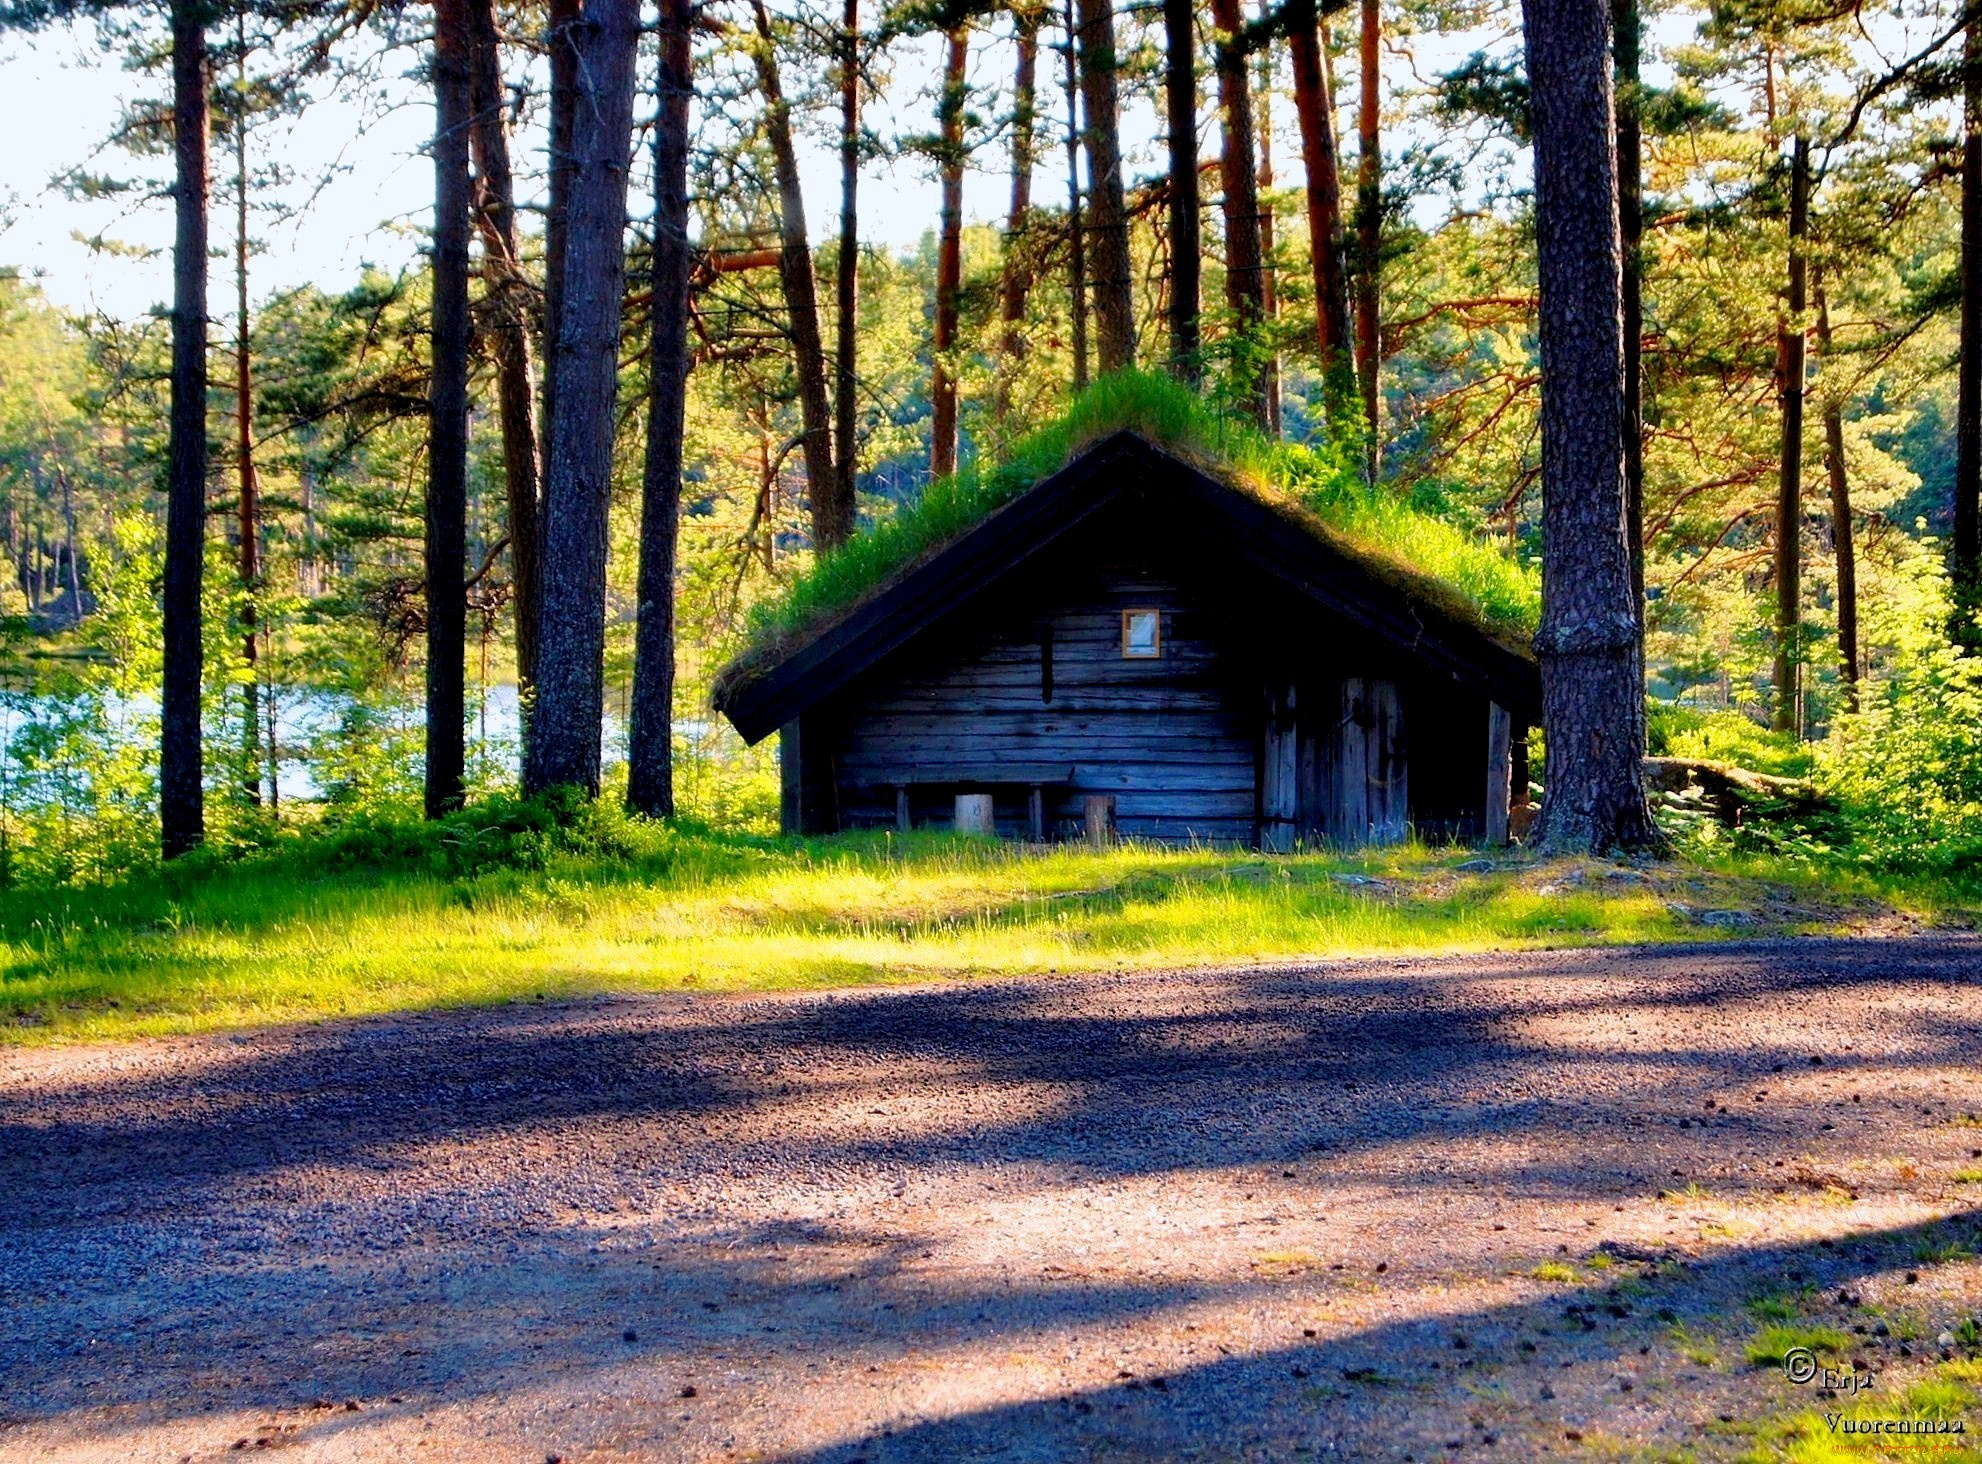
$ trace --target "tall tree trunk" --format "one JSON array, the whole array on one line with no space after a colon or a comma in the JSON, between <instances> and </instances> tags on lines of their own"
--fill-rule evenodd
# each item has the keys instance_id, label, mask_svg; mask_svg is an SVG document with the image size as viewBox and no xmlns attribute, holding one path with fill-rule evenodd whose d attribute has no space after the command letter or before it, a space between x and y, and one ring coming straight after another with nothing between
<instances>
[{"instance_id":1,"label":"tall tree trunk","mask_svg":"<svg viewBox=\"0 0 1982 1464\"><path fill-rule=\"evenodd\" d=\"M692 95L691 48L692 0L661 0L660 109L654 144L655 193L648 421L643 481L635 661L629 724L629 808L652 817L671 817L675 810L672 774L672 718L676 667L674 589L684 431L691 251L688 236L688 133Z\"/></svg>"},{"instance_id":2,"label":"tall tree trunk","mask_svg":"<svg viewBox=\"0 0 1982 1464\"><path fill-rule=\"evenodd\" d=\"M465 795L465 736L466 530L469 358L470 129L472 121L467 0L436 0L432 72L436 119L434 144L435 199L425 563L427 613L424 806L427 818L437 818L462 806Z\"/></svg>"},{"instance_id":3,"label":"tall tree trunk","mask_svg":"<svg viewBox=\"0 0 1982 1464\"><path fill-rule=\"evenodd\" d=\"M540 446L534 393L530 320L530 289L522 267L505 109L500 43L493 0L467 0L472 120L470 142L479 177L474 218L483 246L483 271L503 454L517 677L526 739L536 660L540 473Z\"/></svg>"},{"instance_id":4,"label":"tall tree trunk","mask_svg":"<svg viewBox=\"0 0 1982 1464\"><path fill-rule=\"evenodd\" d=\"M577 81L572 111L570 187L559 338L551 367L556 379L549 465L545 480L541 616L536 713L524 769L526 793L573 785L596 797L600 776L606 564L635 58L640 30L638 0L588 0L571 33Z\"/></svg>"},{"instance_id":5,"label":"tall tree trunk","mask_svg":"<svg viewBox=\"0 0 1982 1464\"><path fill-rule=\"evenodd\" d=\"M858 464L858 398L857 373L859 249L857 203L860 164L861 74L859 0L845 0L839 59L841 106L840 158L841 172L840 230L836 266L836 331L834 407L834 452L838 499L852 518L857 500Z\"/></svg>"},{"instance_id":6,"label":"tall tree trunk","mask_svg":"<svg viewBox=\"0 0 1982 1464\"><path fill-rule=\"evenodd\" d=\"M1067 160L1069 255L1069 282L1073 367L1073 390L1078 393L1087 387L1089 380L1089 295L1086 262L1086 229L1079 169L1080 157L1079 93L1076 70L1077 30L1073 0L1064 0L1066 47L1064 55L1067 116L1066 151Z\"/></svg>"},{"instance_id":7,"label":"tall tree trunk","mask_svg":"<svg viewBox=\"0 0 1982 1464\"><path fill-rule=\"evenodd\" d=\"M1642 356L1643 318L1642 287L1643 273L1642 242L1643 226L1640 91L1641 22L1639 0L1612 0L1616 82L1615 100L1622 272L1622 315L1624 354L1624 437L1627 533L1631 554L1633 593L1642 620L1644 587L1643 413Z\"/></svg>"},{"instance_id":8,"label":"tall tree trunk","mask_svg":"<svg viewBox=\"0 0 1982 1464\"><path fill-rule=\"evenodd\" d=\"M1038 32L1043 12L1032 4L1016 8L1016 53L1010 198L1001 271L1000 296L1001 343L995 414L1002 431L1010 410L1012 389L1026 351L1025 322L1033 268L1028 236L1031 210L1031 183L1035 160Z\"/></svg>"},{"instance_id":9,"label":"tall tree trunk","mask_svg":"<svg viewBox=\"0 0 1982 1464\"><path fill-rule=\"evenodd\" d=\"M1381 78L1380 74L1381 0L1361 0L1358 188L1355 224L1357 248L1355 287L1355 354L1367 435L1366 473L1373 484L1380 468L1380 262L1382 213L1380 135Z\"/></svg>"},{"instance_id":10,"label":"tall tree trunk","mask_svg":"<svg viewBox=\"0 0 1982 1464\"><path fill-rule=\"evenodd\" d=\"M1781 442L1776 530L1776 603L1772 728L1800 736L1801 602L1802 457L1806 367L1806 241L1808 228L1809 146L1807 138L1798 135L1793 144L1788 242L1786 315L1779 330Z\"/></svg>"},{"instance_id":11,"label":"tall tree trunk","mask_svg":"<svg viewBox=\"0 0 1982 1464\"><path fill-rule=\"evenodd\" d=\"M762 0L751 0L758 38L752 52L765 104L766 124L777 174L781 238L780 273L789 315L789 327L799 388L803 458L807 475L815 548L824 554L848 540L854 527L854 504L845 498L832 456L831 425L815 275L806 225L801 184L788 106L783 94L771 21Z\"/></svg>"},{"instance_id":12,"label":"tall tree trunk","mask_svg":"<svg viewBox=\"0 0 1982 1464\"><path fill-rule=\"evenodd\" d=\"M201 605L208 455L206 426L209 155L208 58L205 31L207 8L201 0L175 0L171 12L175 175L175 231L167 523L162 593L163 671L161 705L160 811L163 854L168 859L192 850L204 839L201 731Z\"/></svg>"},{"instance_id":13,"label":"tall tree trunk","mask_svg":"<svg viewBox=\"0 0 1982 1464\"><path fill-rule=\"evenodd\" d=\"M1270 436L1279 437L1282 430L1282 395L1276 325L1279 315L1274 213L1271 195L1275 184L1272 154L1272 105L1273 67L1270 50L1262 46L1257 54L1258 94L1255 109L1258 141L1257 208L1262 265L1261 274L1261 302L1263 326L1262 385L1266 400L1266 426Z\"/></svg>"},{"instance_id":14,"label":"tall tree trunk","mask_svg":"<svg viewBox=\"0 0 1982 1464\"><path fill-rule=\"evenodd\" d=\"M243 688L241 793L251 807L261 803L260 709L257 670L259 648L256 599L261 581L258 486L253 448L253 412L248 250L249 186L246 139L247 91L245 13L237 14L237 96L233 133L236 170L235 265L237 324L235 347L235 411L238 500L239 578L244 597L242 610L243 656L248 673Z\"/></svg>"},{"instance_id":15,"label":"tall tree trunk","mask_svg":"<svg viewBox=\"0 0 1982 1464\"><path fill-rule=\"evenodd\" d=\"M1954 604L1954 639L1972 650L1982 649L1982 628L1976 621L1982 610L1982 17L1969 20L1964 41L1961 245L1961 309L1957 420L1957 445L1950 566Z\"/></svg>"},{"instance_id":16,"label":"tall tree trunk","mask_svg":"<svg viewBox=\"0 0 1982 1464\"><path fill-rule=\"evenodd\" d=\"M1238 0L1212 0L1211 15L1218 33L1214 50L1219 89L1222 144L1220 164L1221 198L1226 250L1226 299L1233 316L1233 395L1261 427L1267 425L1268 411L1263 368L1263 269L1250 85L1241 35L1242 20Z\"/></svg>"},{"instance_id":17,"label":"tall tree trunk","mask_svg":"<svg viewBox=\"0 0 1982 1464\"><path fill-rule=\"evenodd\" d=\"M84 579L80 561L75 507L73 478L66 470L58 467L58 480L62 494L65 544L64 551L68 594L75 623L80 624L84 614Z\"/></svg>"},{"instance_id":18,"label":"tall tree trunk","mask_svg":"<svg viewBox=\"0 0 1982 1464\"><path fill-rule=\"evenodd\" d=\"M582 15L582 0L548 0L549 105L543 351L547 364L543 374L539 480L548 474L550 424L555 418L556 373L554 363L561 336L568 212L573 175L572 138L578 81L573 32ZM541 620L542 531L540 522L538 541L538 584L535 595ZM541 514L543 489L539 488L539 510Z\"/></svg>"},{"instance_id":19,"label":"tall tree trunk","mask_svg":"<svg viewBox=\"0 0 1982 1464\"><path fill-rule=\"evenodd\" d=\"M1847 708L1855 713L1859 705L1860 665L1858 639L1858 606L1854 528L1843 424L1843 395L1833 384L1826 383L1822 404L1825 439L1825 455L1835 547L1838 650ZM1826 375L1833 361L1833 337L1820 265L1812 265L1812 281L1819 347Z\"/></svg>"},{"instance_id":20,"label":"tall tree trunk","mask_svg":"<svg viewBox=\"0 0 1982 1464\"><path fill-rule=\"evenodd\" d=\"M1546 752L1540 843L1553 851L1594 852L1659 845L1643 785L1644 699L1641 630L1632 600L1623 482L1621 272L1612 124L1609 13L1605 0L1523 0L1533 130L1542 382L1543 616L1535 646L1541 663Z\"/></svg>"},{"instance_id":21,"label":"tall tree trunk","mask_svg":"<svg viewBox=\"0 0 1982 1464\"><path fill-rule=\"evenodd\" d=\"M1318 37L1318 20L1314 0L1297 0L1289 16L1289 34L1295 104L1301 134L1317 320L1317 338L1327 407L1334 421L1350 401L1350 355L1339 166L1332 101Z\"/></svg>"},{"instance_id":22,"label":"tall tree trunk","mask_svg":"<svg viewBox=\"0 0 1982 1464\"><path fill-rule=\"evenodd\" d=\"M1170 292L1169 297L1170 365L1179 379L1195 385L1202 379L1201 298L1202 253L1197 140L1197 103L1195 6L1188 0L1164 0L1166 51L1165 88L1169 169L1169 202Z\"/></svg>"},{"instance_id":23,"label":"tall tree trunk","mask_svg":"<svg viewBox=\"0 0 1982 1464\"><path fill-rule=\"evenodd\" d=\"M1092 253L1094 305L1100 369L1106 374L1135 364L1136 342L1132 268L1120 149L1115 31L1112 0L1076 0L1080 28L1079 56L1090 191L1090 230Z\"/></svg>"},{"instance_id":24,"label":"tall tree trunk","mask_svg":"<svg viewBox=\"0 0 1982 1464\"><path fill-rule=\"evenodd\" d=\"M934 328L930 472L933 480L955 472L958 448L958 410L957 383L952 358L956 345L961 277L961 224L964 151L963 128L966 91L967 30L960 24L947 33L944 84L940 102L939 137L941 176L941 204Z\"/></svg>"}]
</instances>

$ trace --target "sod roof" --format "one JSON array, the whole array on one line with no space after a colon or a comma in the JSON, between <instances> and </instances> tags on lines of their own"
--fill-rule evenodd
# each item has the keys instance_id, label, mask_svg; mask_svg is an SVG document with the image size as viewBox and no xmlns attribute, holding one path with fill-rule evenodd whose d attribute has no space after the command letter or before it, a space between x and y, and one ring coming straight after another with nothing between
<instances>
[{"instance_id":1,"label":"sod roof","mask_svg":"<svg viewBox=\"0 0 1982 1464\"><path fill-rule=\"evenodd\" d=\"M816 560L775 600L760 608L745 649L717 677L714 702L732 715L753 700L757 685L822 641L840 637L893 593L898 598L917 571L951 551L987 521L1061 473L1099 443L1126 433L1266 510L1410 602L1475 633L1499 653L1526 661L1539 610L1538 578L1506 552L1426 508L1364 484L1349 451L1280 443L1227 416L1169 377L1130 372L1104 378L1079 397L1065 416L1022 439L1007 457L932 484L919 500L858 534L840 550Z\"/></svg>"}]
</instances>

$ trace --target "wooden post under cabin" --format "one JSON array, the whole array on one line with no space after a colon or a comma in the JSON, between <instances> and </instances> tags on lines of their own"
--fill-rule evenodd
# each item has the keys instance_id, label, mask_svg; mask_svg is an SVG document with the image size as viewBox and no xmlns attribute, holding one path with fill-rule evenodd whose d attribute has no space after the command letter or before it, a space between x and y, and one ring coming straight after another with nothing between
<instances>
[{"instance_id":1,"label":"wooden post under cabin","mask_svg":"<svg viewBox=\"0 0 1982 1464\"><path fill-rule=\"evenodd\" d=\"M1033 843L1044 843L1046 834L1044 795L1041 785L1035 784L1029 788L1028 804L1029 832Z\"/></svg>"},{"instance_id":2,"label":"wooden post under cabin","mask_svg":"<svg viewBox=\"0 0 1982 1464\"><path fill-rule=\"evenodd\" d=\"M996 831L993 795L988 793L960 793L955 796L954 829L958 834L973 834L994 835Z\"/></svg>"},{"instance_id":3,"label":"wooden post under cabin","mask_svg":"<svg viewBox=\"0 0 1982 1464\"><path fill-rule=\"evenodd\" d=\"M1084 802L1084 816L1087 841L1095 849L1104 849L1113 845L1116 834L1116 798L1112 795L1085 795Z\"/></svg>"},{"instance_id":4,"label":"wooden post under cabin","mask_svg":"<svg viewBox=\"0 0 1982 1464\"><path fill-rule=\"evenodd\" d=\"M906 834L912 830L912 818L908 788L904 785L897 785L895 789L896 801L896 828L899 833Z\"/></svg>"},{"instance_id":5,"label":"wooden post under cabin","mask_svg":"<svg viewBox=\"0 0 1982 1464\"><path fill-rule=\"evenodd\" d=\"M1508 711L1496 703L1488 703L1488 741L1485 812L1485 837L1487 845L1499 847L1509 843L1509 818L1512 768L1512 717Z\"/></svg>"}]
</instances>

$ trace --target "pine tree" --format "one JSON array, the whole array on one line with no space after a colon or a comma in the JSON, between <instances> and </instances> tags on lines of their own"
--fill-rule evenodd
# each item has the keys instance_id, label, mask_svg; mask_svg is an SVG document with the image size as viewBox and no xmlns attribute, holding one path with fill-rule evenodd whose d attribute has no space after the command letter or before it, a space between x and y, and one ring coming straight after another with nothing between
<instances>
[{"instance_id":1,"label":"pine tree","mask_svg":"<svg viewBox=\"0 0 1982 1464\"><path fill-rule=\"evenodd\" d=\"M431 74L437 115L433 149L436 182L433 236L433 290L425 533L426 621L426 755L424 797L426 816L434 819L461 807L465 796L465 736L466 530L469 408L470 130L472 123L469 26L466 0L436 0Z\"/></svg>"},{"instance_id":2,"label":"pine tree","mask_svg":"<svg viewBox=\"0 0 1982 1464\"><path fill-rule=\"evenodd\" d=\"M1645 716L1639 619L1631 595L1623 468L1623 363L1620 248L1614 154L1609 12L1604 0L1523 0L1524 31L1532 100L1542 393L1543 617L1536 644L1542 667L1546 762L1540 843L1553 850L1594 852L1655 846L1660 842L1644 792L1642 761Z\"/></svg>"},{"instance_id":3,"label":"pine tree","mask_svg":"<svg viewBox=\"0 0 1982 1464\"><path fill-rule=\"evenodd\" d=\"M569 31L575 91L570 100L570 169L558 339L551 366L555 380L544 501L543 565L537 703L523 774L526 793L570 785L596 797L600 778L606 561L634 75L640 21L636 0L586 0Z\"/></svg>"},{"instance_id":4,"label":"pine tree","mask_svg":"<svg viewBox=\"0 0 1982 1464\"><path fill-rule=\"evenodd\" d=\"M658 116L654 141L655 196L651 280L652 297L647 434L643 480L635 660L629 722L628 807L654 818L674 815L672 731L676 673L675 585L688 368L688 309L692 254L688 231L688 133L693 89L690 42L691 0L662 0Z\"/></svg>"}]
</instances>

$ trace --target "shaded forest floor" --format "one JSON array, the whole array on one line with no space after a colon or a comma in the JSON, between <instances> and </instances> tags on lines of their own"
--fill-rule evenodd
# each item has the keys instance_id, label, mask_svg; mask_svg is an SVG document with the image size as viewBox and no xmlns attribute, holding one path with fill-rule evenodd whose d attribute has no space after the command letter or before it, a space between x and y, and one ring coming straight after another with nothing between
<instances>
[{"instance_id":1,"label":"shaded forest floor","mask_svg":"<svg viewBox=\"0 0 1982 1464\"><path fill-rule=\"evenodd\" d=\"M601 835L466 824L377 828L289 844L238 862L202 861L114 885L0 892L0 1043L158 1033L634 990L752 990L1218 965L1384 953L1440 953L1803 934L1893 934L1974 924L1982 892L1757 859L1614 864L1415 846L1366 854L1272 857L1226 849L1024 847L927 835L788 841L618 820Z\"/></svg>"},{"instance_id":2,"label":"shaded forest floor","mask_svg":"<svg viewBox=\"0 0 1982 1464\"><path fill-rule=\"evenodd\" d=\"M764 995L623 997L0 1053L0 1459L210 1460L264 1447L311 1459L786 1461L1450 1459L1846 1460L1882 1456L1826 1420L1964 1421L1968 1453L1909 1446L1891 1457L1969 1458L1982 1416L1982 943L1968 935L1410 959ZM1835 1377L1796 1382L1780 1363L1799 1346Z\"/></svg>"}]
</instances>

